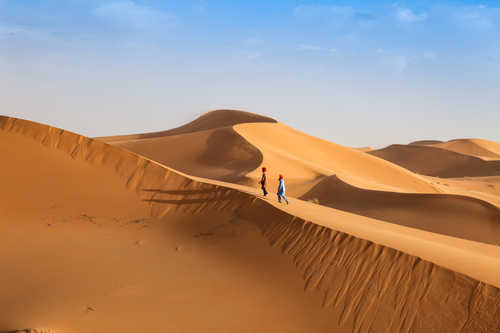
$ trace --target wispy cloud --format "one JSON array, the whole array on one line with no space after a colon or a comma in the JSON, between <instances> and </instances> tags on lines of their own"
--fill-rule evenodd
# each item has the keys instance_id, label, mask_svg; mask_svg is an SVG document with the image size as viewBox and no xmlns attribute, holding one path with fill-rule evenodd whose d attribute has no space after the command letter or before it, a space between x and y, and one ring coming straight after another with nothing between
<instances>
[{"instance_id":1,"label":"wispy cloud","mask_svg":"<svg viewBox=\"0 0 500 333\"><path fill-rule=\"evenodd\" d=\"M373 14L359 11L350 6L330 5L299 5L294 8L293 15L298 18L307 19L320 19L334 21L338 24L342 24L349 21L364 24L375 21L377 19Z\"/></svg>"},{"instance_id":2,"label":"wispy cloud","mask_svg":"<svg viewBox=\"0 0 500 333\"><path fill-rule=\"evenodd\" d=\"M34 40L41 40L39 41L49 40L52 36L44 30L40 29L36 29L29 27L22 26L16 25L0 25L0 39L11 39Z\"/></svg>"},{"instance_id":3,"label":"wispy cloud","mask_svg":"<svg viewBox=\"0 0 500 333\"><path fill-rule=\"evenodd\" d=\"M478 29L482 29L486 30L498 27L500 26L500 8L490 7L483 5L477 6L468 6L459 8L454 11L454 17L460 24L464 26Z\"/></svg>"},{"instance_id":4,"label":"wispy cloud","mask_svg":"<svg viewBox=\"0 0 500 333\"><path fill-rule=\"evenodd\" d=\"M418 54L401 54L393 52L387 50L382 48L378 48L375 52L380 63L389 68L389 70L398 74L402 74L412 65L429 63L437 59L437 54L432 51L428 51Z\"/></svg>"},{"instance_id":5,"label":"wispy cloud","mask_svg":"<svg viewBox=\"0 0 500 333\"><path fill-rule=\"evenodd\" d=\"M137 4L132 1L118 1L101 5L93 10L92 14L97 17L116 26L133 29L146 29L170 26L174 24L177 20L175 16L163 11L158 10L145 6Z\"/></svg>"},{"instance_id":6,"label":"wispy cloud","mask_svg":"<svg viewBox=\"0 0 500 333\"><path fill-rule=\"evenodd\" d=\"M410 23L417 22L425 21L428 17L428 14L424 12L419 13L415 13L415 12L408 8L398 8L397 11L396 16L399 21Z\"/></svg>"},{"instance_id":7,"label":"wispy cloud","mask_svg":"<svg viewBox=\"0 0 500 333\"><path fill-rule=\"evenodd\" d=\"M310 44L299 44L297 47L298 50L306 52L313 52L317 54L328 55L337 55L339 51L335 48L328 48Z\"/></svg>"},{"instance_id":8,"label":"wispy cloud","mask_svg":"<svg viewBox=\"0 0 500 333\"><path fill-rule=\"evenodd\" d=\"M319 51L323 49L320 46L307 44L299 44L298 47L299 50L308 51Z\"/></svg>"},{"instance_id":9,"label":"wispy cloud","mask_svg":"<svg viewBox=\"0 0 500 333\"><path fill-rule=\"evenodd\" d=\"M253 37L251 38L243 39L242 44L247 47L252 47L262 45L264 42L265 41L259 38L255 38Z\"/></svg>"}]
</instances>

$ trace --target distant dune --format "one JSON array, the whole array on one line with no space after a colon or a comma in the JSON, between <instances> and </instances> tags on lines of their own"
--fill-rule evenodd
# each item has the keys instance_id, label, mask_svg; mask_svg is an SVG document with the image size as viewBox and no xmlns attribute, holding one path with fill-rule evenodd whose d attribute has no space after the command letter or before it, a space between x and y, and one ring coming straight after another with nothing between
<instances>
[{"instance_id":1,"label":"distant dune","mask_svg":"<svg viewBox=\"0 0 500 333\"><path fill-rule=\"evenodd\" d=\"M357 147L353 149L364 152L368 152L368 151L372 150L372 148L368 146L364 147Z\"/></svg>"},{"instance_id":2,"label":"distant dune","mask_svg":"<svg viewBox=\"0 0 500 333\"><path fill-rule=\"evenodd\" d=\"M447 142L443 142L438 144L432 145L435 147L445 149L459 153L479 157L485 159L500 159L500 143L481 139L455 139Z\"/></svg>"},{"instance_id":3,"label":"distant dune","mask_svg":"<svg viewBox=\"0 0 500 333\"><path fill-rule=\"evenodd\" d=\"M411 145L425 145L423 146L429 145L433 145L438 144L443 142L444 141L434 140L422 140L418 141L415 141L408 144Z\"/></svg>"},{"instance_id":4,"label":"distant dune","mask_svg":"<svg viewBox=\"0 0 500 333\"><path fill-rule=\"evenodd\" d=\"M361 215L412 227L457 237L493 244L500 244L500 209L483 201L471 197L443 194L400 193L377 191L360 189L345 183L334 175L323 180L300 198L304 200L317 200L319 204Z\"/></svg>"},{"instance_id":5,"label":"distant dune","mask_svg":"<svg viewBox=\"0 0 500 333\"><path fill-rule=\"evenodd\" d=\"M368 154L379 157L419 174L446 178L459 177L479 177L500 175L500 161L491 160L487 161L480 158L469 155L459 153L445 149L437 148L433 146L407 145L392 145L385 148L369 152Z\"/></svg>"},{"instance_id":6,"label":"distant dune","mask_svg":"<svg viewBox=\"0 0 500 333\"><path fill-rule=\"evenodd\" d=\"M157 132L154 139L142 139L153 134L142 134L137 137L122 136L118 141L115 137L96 138L100 141L115 144L191 175L246 184L256 184L260 176L259 166L267 166L271 180L275 186L278 174L284 174L290 183L310 183L311 179L327 175L335 174L347 178L356 185L364 188L387 189L398 191L436 192L432 185L418 176L400 167L362 153L356 150L319 139L296 130L268 118L239 111L224 110L211 112L201 117L205 125L201 131L190 123L182 127L182 135L172 136L172 131ZM221 146L226 141L226 150ZM253 119L258 121L248 122Z\"/></svg>"},{"instance_id":7,"label":"distant dune","mask_svg":"<svg viewBox=\"0 0 500 333\"><path fill-rule=\"evenodd\" d=\"M500 247L406 227L296 199L291 192L291 205L280 205L275 198L262 199L257 187L192 176L132 151L52 127L14 118L0 117L0 149L3 158L0 193L1 229L0 260L6 268L0 276L0 332L30 327L51 327L57 332L329 332L500 332L500 272L492 267L500 267ZM279 123L241 123L229 125L186 128L175 134L119 139L131 149L163 151L162 158L169 159L169 150L178 154L172 160L180 169L214 167L225 162L218 177L224 179L232 169L236 178L243 176L255 180L260 171L249 169L264 164L269 166L272 178L282 171L298 192L313 188L310 192L330 199L327 178L348 195L354 185L363 187L362 196L351 200L382 200L371 193L378 191L425 193L437 192L431 181L396 165L367 154L306 135ZM446 218L462 212L480 218L495 210L484 203L466 199L458 212L445 212L437 217ZM408 206L415 205L436 212L436 206L418 196L411 203L403 193L389 193ZM457 209L454 196L440 203L451 209ZM469 228L468 220L459 220L460 227ZM359 202L360 207L370 208L366 202Z\"/></svg>"},{"instance_id":8,"label":"distant dune","mask_svg":"<svg viewBox=\"0 0 500 333\"><path fill-rule=\"evenodd\" d=\"M198 131L177 135L168 135L151 138L122 141L116 144L121 147L191 175L207 178L233 182L245 182L246 175L261 165L263 158L261 152L243 138L231 127L222 127L209 130Z\"/></svg>"},{"instance_id":9,"label":"distant dune","mask_svg":"<svg viewBox=\"0 0 500 333\"><path fill-rule=\"evenodd\" d=\"M110 143L118 141L124 141L162 137L174 135L184 134L232 126L237 124L246 123L269 122L273 123L277 120L267 117L243 111L235 110L217 110L206 113L195 120L185 125L172 129L164 131L140 134L124 135L99 138L95 138Z\"/></svg>"}]
</instances>

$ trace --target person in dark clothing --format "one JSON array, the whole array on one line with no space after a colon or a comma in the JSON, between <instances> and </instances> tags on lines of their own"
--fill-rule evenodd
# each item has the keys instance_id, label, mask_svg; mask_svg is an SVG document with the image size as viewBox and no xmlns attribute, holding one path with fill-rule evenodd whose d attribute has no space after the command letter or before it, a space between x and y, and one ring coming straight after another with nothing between
<instances>
[{"instance_id":1,"label":"person in dark clothing","mask_svg":"<svg viewBox=\"0 0 500 333\"><path fill-rule=\"evenodd\" d=\"M260 181L261 187L261 189L263 190L263 194L265 197L268 193L266 189L267 180L266 173L267 170L264 166L262 169L262 176Z\"/></svg>"}]
</instances>

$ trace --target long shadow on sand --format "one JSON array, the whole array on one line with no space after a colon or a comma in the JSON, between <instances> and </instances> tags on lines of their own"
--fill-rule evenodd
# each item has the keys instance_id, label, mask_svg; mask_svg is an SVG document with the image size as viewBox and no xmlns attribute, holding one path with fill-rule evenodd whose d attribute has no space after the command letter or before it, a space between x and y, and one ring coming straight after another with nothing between
<instances>
[{"instance_id":1,"label":"long shadow on sand","mask_svg":"<svg viewBox=\"0 0 500 333\"><path fill-rule=\"evenodd\" d=\"M214 189L200 190L172 190L150 189L144 189L141 191L153 194L150 198L141 200L150 203L171 204L179 206L183 205L201 203L234 200L234 195L224 190ZM186 196L199 196L194 198L186 198ZM176 198L177 196L181 196L181 198Z\"/></svg>"}]
</instances>

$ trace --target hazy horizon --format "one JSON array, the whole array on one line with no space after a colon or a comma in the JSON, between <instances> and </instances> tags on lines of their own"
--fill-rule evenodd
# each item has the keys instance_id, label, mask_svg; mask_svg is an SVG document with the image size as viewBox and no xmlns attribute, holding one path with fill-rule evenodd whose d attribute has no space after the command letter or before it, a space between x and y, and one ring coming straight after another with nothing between
<instances>
[{"instance_id":1,"label":"hazy horizon","mask_svg":"<svg viewBox=\"0 0 500 333\"><path fill-rule=\"evenodd\" d=\"M213 109L236 109L266 115L304 132L344 145L381 147L389 144L428 139L443 140L472 137L500 141L500 93L500 4L495 1L325 1L254 1L250 4L237 1L116 1L80 0L54 1L0 0L0 114L46 123L91 137L157 131L177 127Z\"/></svg>"}]
</instances>

